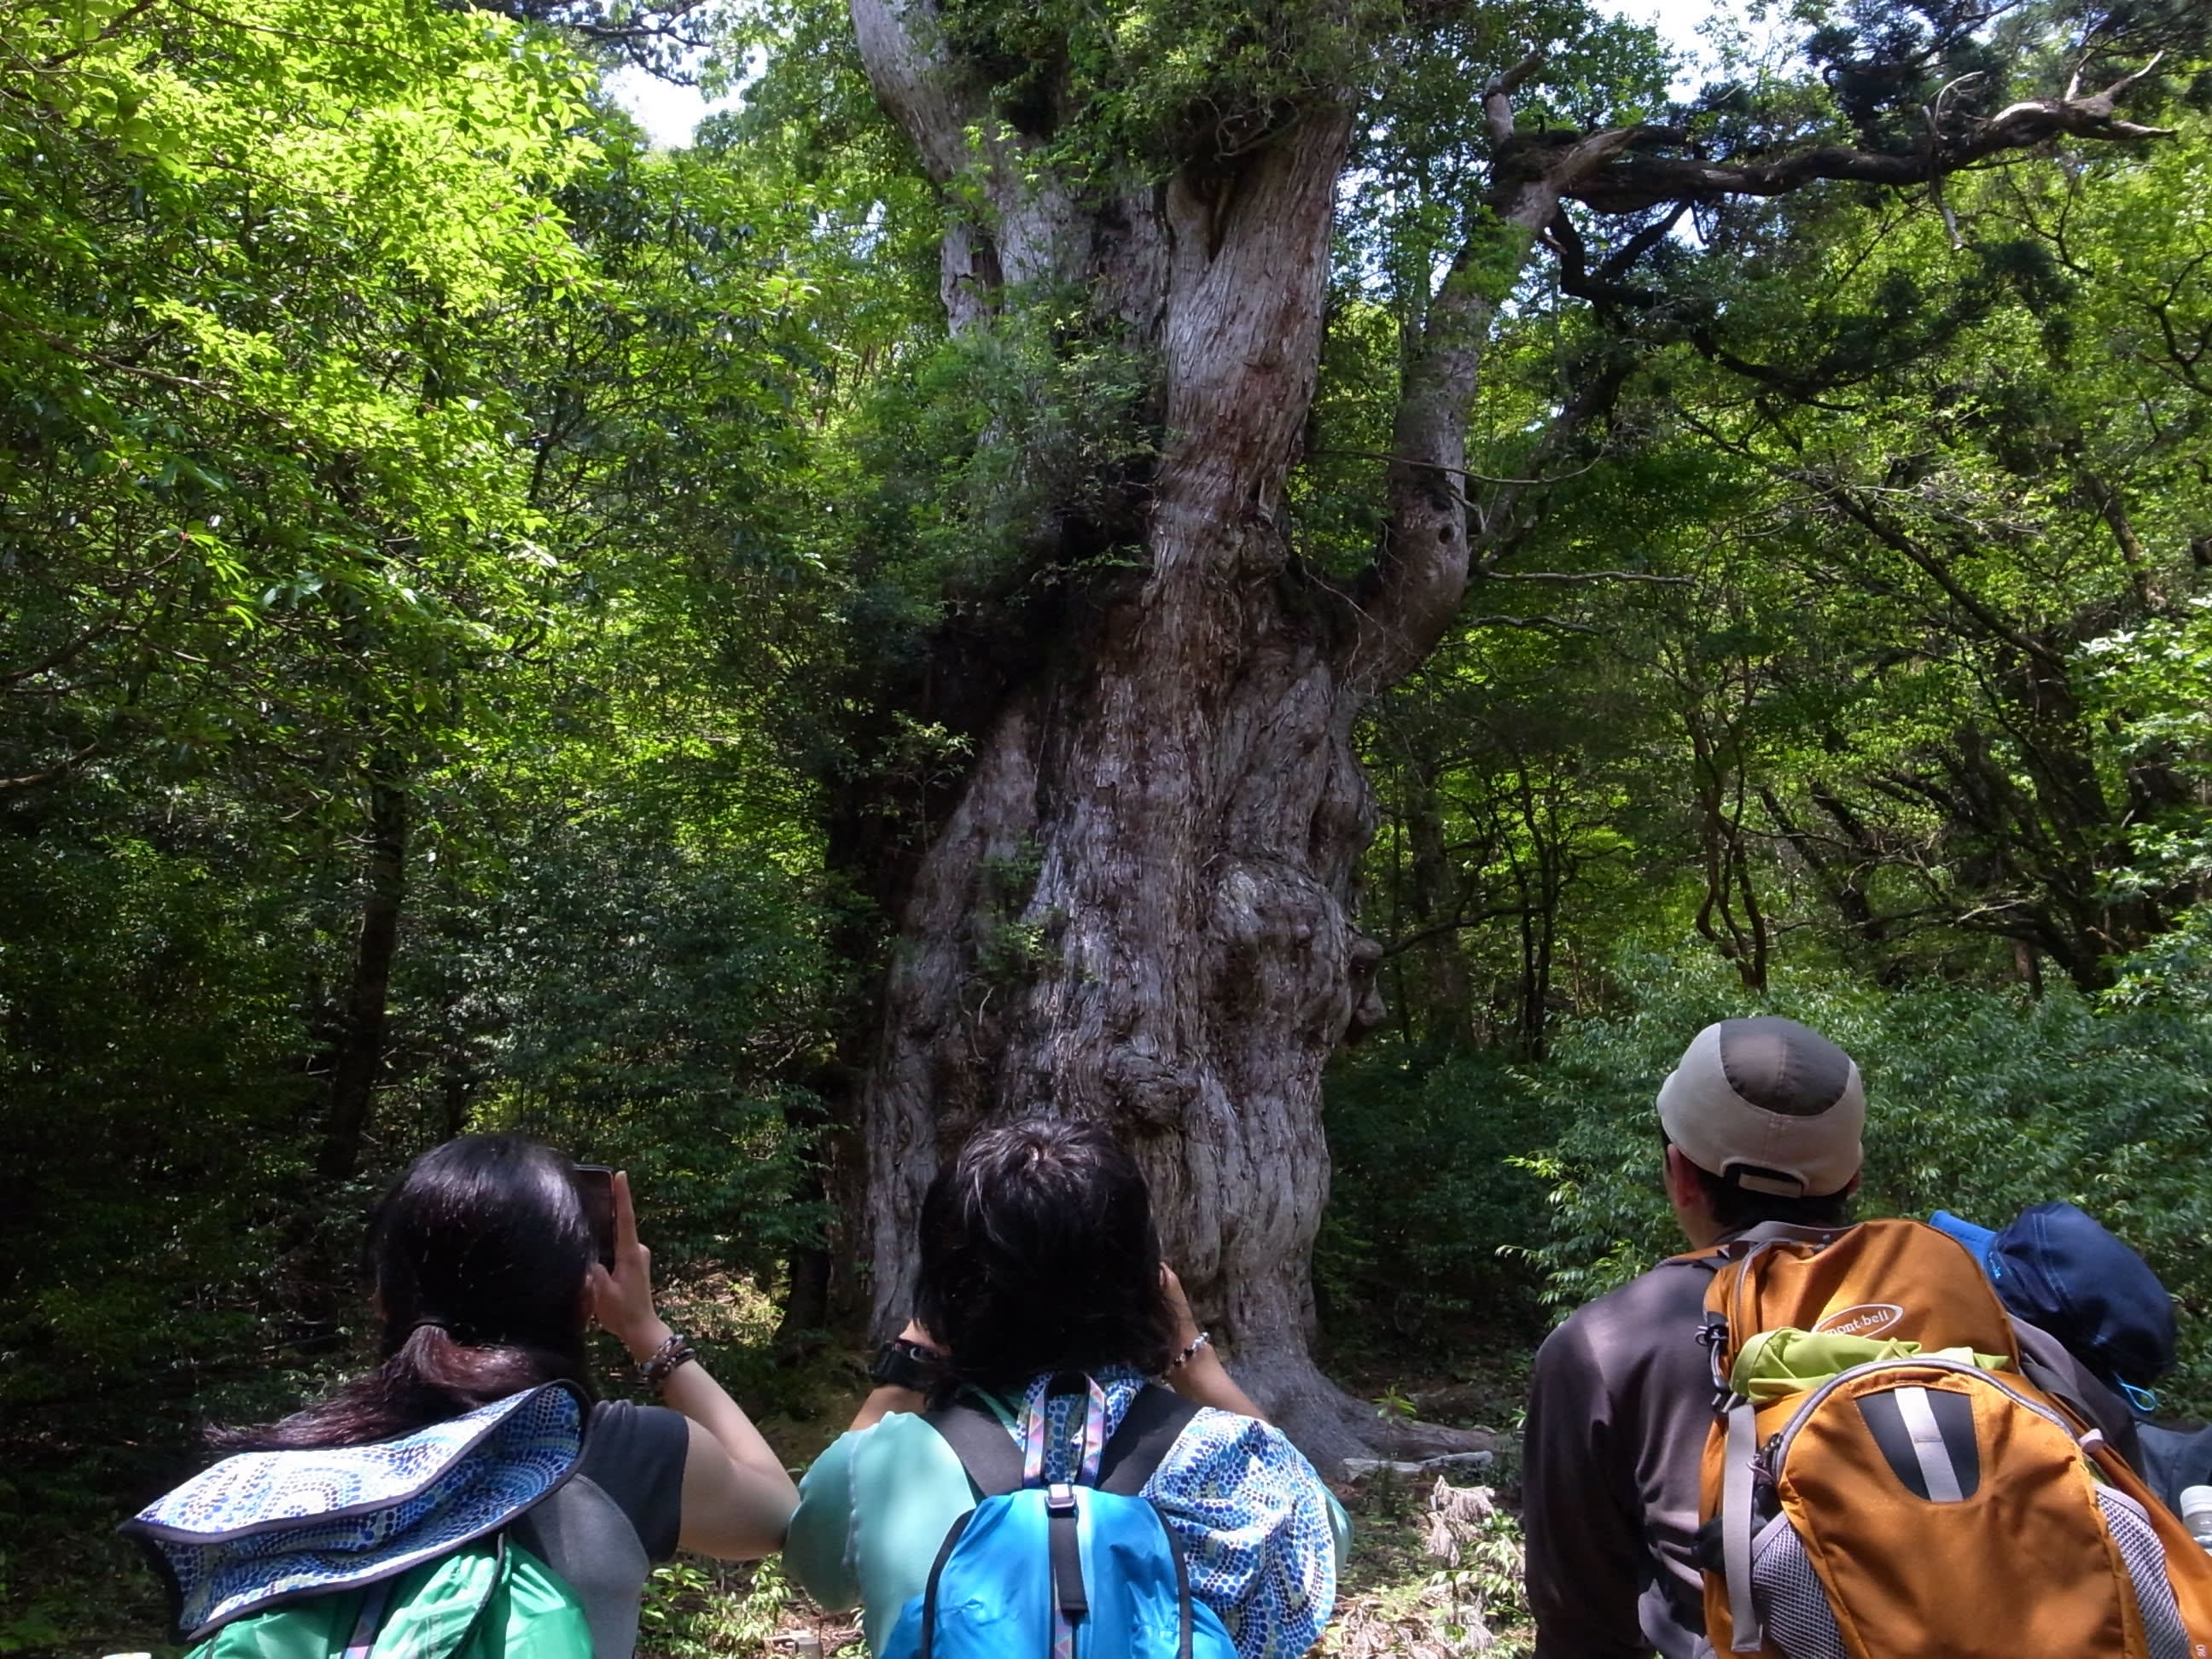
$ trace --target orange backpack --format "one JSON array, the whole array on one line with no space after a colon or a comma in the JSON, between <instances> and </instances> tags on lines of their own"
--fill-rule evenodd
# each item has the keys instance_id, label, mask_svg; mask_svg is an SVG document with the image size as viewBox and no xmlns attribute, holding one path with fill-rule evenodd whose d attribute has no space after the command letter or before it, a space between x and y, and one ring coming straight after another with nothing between
<instances>
[{"instance_id":1,"label":"orange backpack","mask_svg":"<svg viewBox=\"0 0 2212 1659\"><path fill-rule=\"evenodd\" d=\"M2081 1659L2206 1659L2212 1638L2212 1560L2081 1415L2027 1378L2010 1321L1971 1254L1949 1237L1912 1221L1869 1221L1819 1241L1740 1241L1720 1250L1705 1306L1719 1412L1703 1456L1700 1512L1708 1637L1713 1650L1788 1659L2015 1659L2023 1653ZM1798 1333L1870 1339L1867 1343L1806 1341Z\"/></svg>"}]
</instances>

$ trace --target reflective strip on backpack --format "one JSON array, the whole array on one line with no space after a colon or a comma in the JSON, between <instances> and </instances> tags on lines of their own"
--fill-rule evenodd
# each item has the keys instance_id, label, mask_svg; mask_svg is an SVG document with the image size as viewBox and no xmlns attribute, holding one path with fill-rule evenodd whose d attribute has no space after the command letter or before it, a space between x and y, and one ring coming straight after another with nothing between
<instances>
[{"instance_id":1,"label":"reflective strip on backpack","mask_svg":"<svg viewBox=\"0 0 2212 1659\"><path fill-rule=\"evenodd\" d=\"M1937 1422L1928 1389L1923 1387L1905 1387L1892 1391L1930 1500L1940 1504L1961 1502L1966 1494Z\"/></svg>"},{"instance_id":2,"label":"reflective strip on backpack","mask_svg":"<svg viewBox=\"0 0 2212 1659\"><path fill-rule=\"evenodd\" d=\"M1755 1653L1764 1646L1763 1631L1753 1600L1752 1584L1752 1541L1754 1462L1756 1453L1756 1413L1751 1401L1738 1398L1728 1407L1722 1505L1723 1561L1729 1596L1733 1651Z\"/></svg>"}]
</instances>

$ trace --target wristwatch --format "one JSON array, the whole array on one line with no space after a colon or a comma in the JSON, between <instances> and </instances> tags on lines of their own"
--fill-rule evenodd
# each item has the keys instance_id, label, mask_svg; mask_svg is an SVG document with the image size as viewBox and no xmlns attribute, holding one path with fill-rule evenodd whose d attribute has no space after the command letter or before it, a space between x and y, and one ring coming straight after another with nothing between
<instances>
[{"instance_id":1,"label":"wristwatch","mask_svg":"<svg viewBox=\"0 0 2212 1659\"><path fill-rule=\"evenodd\" d=\"M877 1386L890 1386L925 1394L942 1378L943 1359L936 1351L902 1337L884 1344L878 1351L867 1376Z\"/></svg>"}]
</instances>

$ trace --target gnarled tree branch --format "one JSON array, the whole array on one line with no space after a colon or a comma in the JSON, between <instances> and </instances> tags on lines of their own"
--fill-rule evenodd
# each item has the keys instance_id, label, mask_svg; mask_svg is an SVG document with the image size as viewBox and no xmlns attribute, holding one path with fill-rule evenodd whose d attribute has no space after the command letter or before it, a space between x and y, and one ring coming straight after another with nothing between
<instances>
[{"instance_id":1,"label":"gnarled tree branch","mask_svg":"<svg viewBox=\"0 0 2212 1659\"><path fill-rule=\"evenodd\" d=\"M1561 194L1604 213L1638 212L1671 201L1711 202L1735 195L1778 196L1820 180L1849 180L1899 187L1923 185L2008 151L2027 149L2063 137L2105 143L2171 137L2172 130L2142 125L2118 117L2116 104L2154 68L2156 59L2097 94L2022 100L1953 131L1932 131L1927 142L1907 152L1877 152L1838 144L1813 145L1765 158L1731 162L1648 154L1633 141L1649 130L1633 130L1615 160L1562 189ZM1940 111L1931 110L1928 119L1936 125Z\"/></svg>"},{"instance_id":2,"label":"gnarled tree branch","mask_svg":"<svg viewBox=\"0 0 2212 1659\"><path fill-rule=\"evenodd\" d=\"M1495 133L1504 112L1499 184L1480 210L1433 301L1405 374L1395 422L1388 482L1389 511L1381 550L1357 586L1364 621L1348 670L1354 684L1372 691L1401 678L1426 656L1458 610L1468 581L1470 556L1468 502L1450 481L1465 473L1465 429L1491 325L1545 228L1556 218L1563 193L1624 152L1637 140L1637 129L1607 130L1550 149L1539 167L1526 167L1511 139L1508 95L1538 64L1527 58L1492 83L1485 96Z\"/></svg>"}]
</instances>

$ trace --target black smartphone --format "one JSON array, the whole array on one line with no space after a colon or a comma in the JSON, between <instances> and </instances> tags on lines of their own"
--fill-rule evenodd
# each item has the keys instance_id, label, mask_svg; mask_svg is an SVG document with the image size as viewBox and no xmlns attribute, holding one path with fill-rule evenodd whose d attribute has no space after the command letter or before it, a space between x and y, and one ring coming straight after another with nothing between
<instances>
[{"instance_id":1,"label":"black smartphone","mask_svg":"<svg viewBox=\"0 0 2212 1659\"><path fill-rule=\"evenodd\" d=\"M611 1272L614 1265L614 1216L613 1170L611 1167L577 1164L572 1169L592 1231L597 1258L601 1265Z\"/></svg>"}]
</instances>

